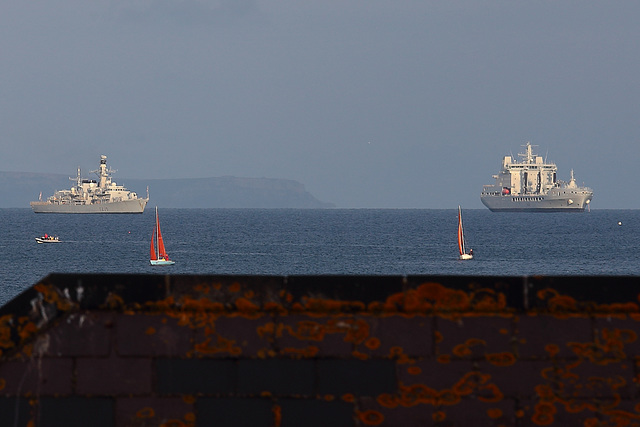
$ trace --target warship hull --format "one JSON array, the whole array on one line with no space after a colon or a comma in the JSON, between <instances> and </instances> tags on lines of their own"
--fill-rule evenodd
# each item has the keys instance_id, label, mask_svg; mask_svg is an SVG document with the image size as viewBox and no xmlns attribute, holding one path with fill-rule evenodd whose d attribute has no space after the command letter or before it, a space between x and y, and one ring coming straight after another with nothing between
<instances>
[{"instance_id":1,"label":"warship hull","mask_svg":"<svg viewBox=\"0 0 640 427\"><path fill-rule=\"evenodd\" d=\"M588 194L577 194L570 197L536 196L512 196L490 195L483 195L481 198L482 203L493 212L583 212L588 206L592 196Z\"/></svg>"},{"instance_id":2,"label":"warship hull","mask_svg":"<svg viewBox=\"0 0 640 427\"><path fill-rule=\"evenodd\" d=\"M48 213L73 214L142 214L148 201L148 197L144 199L135 199L116 202L85 204L58 204L47 202L39 202L35 201L30 203L34 213Z\"/></svg>"}]
</instances>

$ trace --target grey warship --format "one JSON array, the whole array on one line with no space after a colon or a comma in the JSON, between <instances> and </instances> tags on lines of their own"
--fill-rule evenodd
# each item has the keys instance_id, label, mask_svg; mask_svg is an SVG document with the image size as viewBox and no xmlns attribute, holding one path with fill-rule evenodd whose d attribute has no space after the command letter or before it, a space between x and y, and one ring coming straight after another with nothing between
<instances>
[{"instance_id":1,"label":"grey warship","mask_svg":"<svg viewBox=\"0 0 640 427\"><path fill-rule=\"evenodd\" d=\"M118 214L143 213L149 198L148 193L146 198L139 198L137 194L112 181L111 176L115 171L107 168L106 155L101 155L99 170L90 171L97 174L99 180L81 178L81 171L78 167L76 178L69 178L76 183L70 190L61 190L57 191L45 201L40 200L30 202L33 212L38 213L83 214Z\"/></svg>"},{"instance_id":2,"label":"grey warship","mask_svg":"<svg viewBox=\"0 0 640 427\"><path fill-rule=\"evenodd\" d=\"M533 154L532 145L527 141L524 153L520 153L521 161L516 161L510 156L503 156L502 168L498 175L493 175L496 183L489 185L484 185L481 195L481 202L493 212L516 212L520 211L531 212L583 212L589 205L593 196L593 190L587 187L576 185L572 169L569 182L565 182L557 179L557 167L555 163L548 162L540 156Z\"/></svg>"}]
</instances>

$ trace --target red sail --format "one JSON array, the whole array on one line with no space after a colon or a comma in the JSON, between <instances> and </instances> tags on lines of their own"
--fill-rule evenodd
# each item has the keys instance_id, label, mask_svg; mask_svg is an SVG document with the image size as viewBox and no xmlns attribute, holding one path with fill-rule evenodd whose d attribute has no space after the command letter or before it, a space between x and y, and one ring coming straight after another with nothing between
<instances>
[{"instance_id":1,"label":"red sail","mask_svg":"<svg viewBox=\"0 0 640 427\"><path fill-rule=\"evenodd\" d=\"M160 228L158 215L156 210L156 227L157 231L158 251L158 257L161 258L167 259L169 258L166 252Z\"/></svg>"},{"instance_id":2,"label":"red sail","mask_svg":"<svg viewBox=\"0 0 640 427\"><path fill-rule=\"evenodd\" d=\"M157 258L155 248L155 229L152 234L151 240L150 251L150 260L157 260Z\"/></svg>"},{"instance_id":3,"label":"red sail","mask_svg":"<svg viewBox=\"0 0 640 427\"><path fill-rule=\"evenodd\" d=\"M458 219L458 243L459 251L460 255L464 254L464 240L462 224L460 207L459 206Z\"/></svg>"}]
</instances>

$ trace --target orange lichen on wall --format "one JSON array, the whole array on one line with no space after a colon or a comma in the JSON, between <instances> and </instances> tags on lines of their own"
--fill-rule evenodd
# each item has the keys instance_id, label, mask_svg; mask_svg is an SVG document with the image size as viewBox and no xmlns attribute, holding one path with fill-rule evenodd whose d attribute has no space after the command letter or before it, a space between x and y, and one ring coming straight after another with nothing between
<instances>
[{"instance_id":1,"label":"orange lichen on wall","mask_svg":"<svg viewBox=\"0 0 640 427\"><path fill-rule=\"evenodd\" d=\"M371 410L367 410L365 411L358 411L357 414L358 419L365 425L370 426L376 426L380 425L384 422L385 418L383 414L377 411Z\"/></svg>"},{"instance_id":2,"label":"orange lichen on wall","mask_svg":"<svg viewBox=\"0 0 640 427\"><path fill-rule=\"evenodd\" d=\"M437 390L425 384L399 384L399 395L386 394L382 394L377 397L377 402L382 406L387 408L408 407L424 404L435 406L452 406L457 404L461 401L462 397L474 394L479 394L478 400L489 403L495 403L501 401L504 397L498 386L491 382L491 375L481 373L474 370L463 375L451 388L445 389Z\"/></svg>"},{"instance_id":3,"label":"orange lichen on wall","mask_svg":"<svg viewBox=\"0 0 640 427\"><path fill-rule=\"evenodd\" d=\"M282 421L282 410L281 406L277 405L272 406L272 410L274 417L274 427L281 427Z\"/></svg>"},{"instance_id":4,"label":"orange lichen on wall","mask_svg":"<svg viewBox=\"0 0 640 427\"><path fill-rule=\"evenodd\" d=\"M39 283L34 286L34 289L42 295L44 301L50 304L54 304L58 310L63 311L68 311L78 306L74 303L68 298L55 286L49 285L43 283Z\"/></svg>"},{"instance_id":5,"label":"orange lichen on wall","mask_svg":"<svg viewBox=\"0 0 640 427\"><path fill-rule=\"evenodd\" d=\"M466 340L463 344L456 345L453 349L453 354L458 357L468 357L473 355L472 347L479 346L486 347L486 341L479 339L471 338Z\"/></svg>"},{"instance_id":6,"label":"orange lichen on wall","mask_svg":"<svg viewBox=\"0 0 640 427\"><path fill-rule=\"evenodd\" d=\"M509 366L513 365L516 361L516 357L513 353L509 352L503 352L499 353L491 353L485 355L485 359L490 363L496 366Z\"/></svg>"},{"instance_id":7,"label":"orange lichen on wall","mask_svg":"<svg viewBox=\"0 0 640 427\"><path fill-rule=\"evenodd\" d=\"M627 358L627 356L624 350L625 344L634 343L637 339L637 333L630 329L615 329L603 328L595 337L595 342L585 342L587 343L570 342L566 345L578 356L587 359L594 364L605 365L618 362Z\"/></svg>"},{"instance_id":8,"label":"orange lichen on wall","mask_svg":"<svg viewBox=\"0 0 640 427\"><path fill-rule=\"evenodd\" d=\"M405 299L405 310L411 312L436 312L442 317L456 319L463 315L468 316L485 315L490 312L499 315L505 315L507 310L506 298L504 294L488 288L482 288L466 292L462 290L449 288L434 282L428 282L406 292Z\"/></svg>"},{"instance_id":9,"label":"orange lichen on wall","mask_svg":"<svg viewBox=\"0 0 640 427\"><path fill-rule=\"evenodd\" d=\"M206 338L204 342L195 344L195 350L200 353L205 354L228 353L231 355L236 356L242 354L242 348L233 345L237 342L234 340L230 340L218 335L217 337L210 337Z\"/></svg>"}]
</instances>

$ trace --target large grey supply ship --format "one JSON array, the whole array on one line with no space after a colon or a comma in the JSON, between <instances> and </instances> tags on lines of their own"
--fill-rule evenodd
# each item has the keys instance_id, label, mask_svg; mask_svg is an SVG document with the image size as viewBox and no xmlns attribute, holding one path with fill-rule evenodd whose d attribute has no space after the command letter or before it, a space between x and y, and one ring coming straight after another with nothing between
<instances>
[{"instance_id":1,"label":"large grey supply ship","mask_svg":"<svg viewBox=\"0 0 640 427\"><path fill-rule=\"evenodd\" d=\"M572 169L569 183L557 179L557 166L553 163L547 163L542 157L533 154L531 144L527 141L525 153L518 154L523 161L514 161L511 156L504 156L502 163L502 169L498 175L494 175L495 185L484 185L481 197L482 203L493 212L508 211L548 212L561 211L583 212L591 201L594 193L591 188L576 185Z\"/></svg>"},{"instance_id":2,"label":"large grey supply ship","mask_svg":"<svg viewBox=\"0 0 640 427\"><path fill-rule=\"evenodd\" d=\"M106 156L102 155L99 169L91 172L98 175L99 180L81 178L80 167L78 169L76 178L69 178L77 183L69 190L61 190L57 191L45 201L36 201L29 203L35 213L94 214L105 213L143 213L149 198L147 193L147 198L139 198L136 193L128 190L112 181L111 174L116 171L107 168Z\"/></svg>"}]
</instances>

